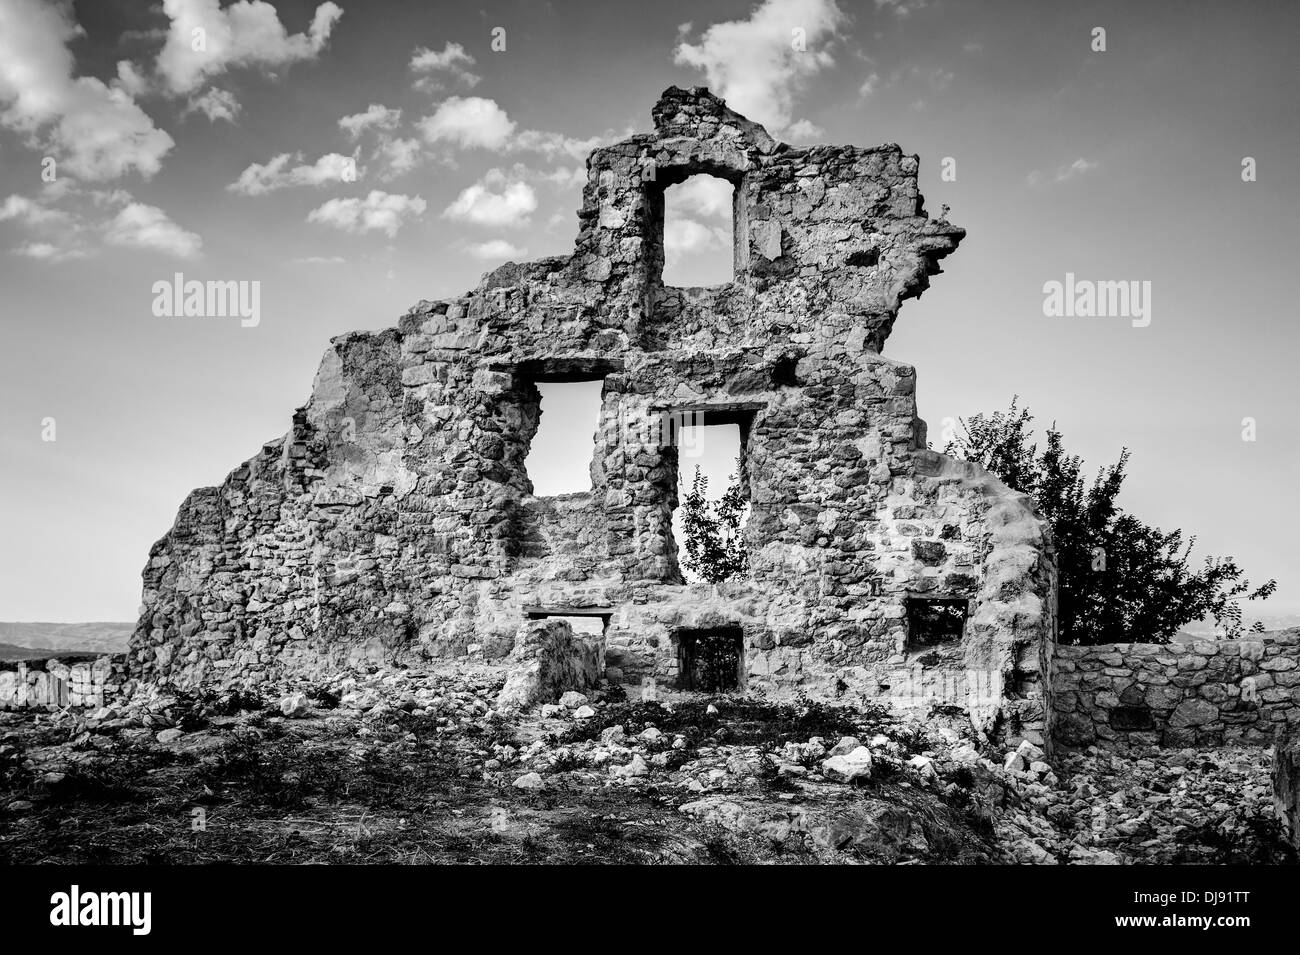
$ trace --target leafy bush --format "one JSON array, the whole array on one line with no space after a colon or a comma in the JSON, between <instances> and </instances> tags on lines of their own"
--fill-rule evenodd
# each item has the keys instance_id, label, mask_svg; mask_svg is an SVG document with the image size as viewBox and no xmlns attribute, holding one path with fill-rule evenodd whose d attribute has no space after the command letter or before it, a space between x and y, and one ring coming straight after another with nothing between
<instances>
[{"instance_id":1,"label":"leafy bush","mask_svg":"<svg viewBox=\"0 0 1300 955\"><path fill-rule=\"evenodd\" d=\"M1207 557L1199 571L1191 567L1190 554L1195 538L1184 539L1181 529L1166 533L1121 510L1116 501L1126 476L1129 451L1123 448L1116 464L1100 469L1089 485L1082 473L1082 460L1065 452L1061 433L1053 426L1048 429L1046 446L1041 452L1031 438L1033 416L1013 399L1009 411L961 419L962 433L945 447L945 452L983 466L1014 489L1031 495L1051 528L1056 543L1059 574L1059 638L1061 643L1166 642L1185 624L1211 617L1225 637L1239 637L1243 630L1240 600L1266 599L1277 587L1273 579L1254 589L1232 557ZM1258 622L1251 631L1264 629Z\"/></svg>"}]
</instances>

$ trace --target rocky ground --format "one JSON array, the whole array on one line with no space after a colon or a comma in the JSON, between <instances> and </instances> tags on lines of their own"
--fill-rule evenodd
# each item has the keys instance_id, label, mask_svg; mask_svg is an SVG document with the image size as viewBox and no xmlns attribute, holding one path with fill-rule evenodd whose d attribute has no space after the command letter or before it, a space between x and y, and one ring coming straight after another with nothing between
<instances>
[{"instance_id":1,"label":"rocky ground","mask_svg":"<svg viewBox=\"0 0 1300 955\"><path fill-rule=\"evenodd\" d=\"M802 701L778 704L749 698L684 696L644 701L615 686L512 717L493 710L505 671L483 666L460 666L433 673L374 668L315 685L280 687L272 695L147 693L97 712L0 713L0 862L770 862L1121 864L1183 862L1295 862L1279 837L1271 803L1267 750L1170 751L1121 757L1096 751L1062 757L1053 769L1030 744L1010 753L980 750L962 714L939 709L920 719Z\"/></svg>"}]
</instances>

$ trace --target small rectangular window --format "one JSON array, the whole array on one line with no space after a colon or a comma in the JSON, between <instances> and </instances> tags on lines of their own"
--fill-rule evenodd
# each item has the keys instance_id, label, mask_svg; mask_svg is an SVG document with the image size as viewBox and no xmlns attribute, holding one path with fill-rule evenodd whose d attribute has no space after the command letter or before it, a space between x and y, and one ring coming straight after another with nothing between
<instances>
[{"instance_id":1,"label":"small rectangular window","mask_svg":"<svg viewBox=\"0 0 1300 955\"><path fill-rule=\"evenodd\" d=\"M681 689L705 692L726 692L738 689L741 682L743 636L740 627L722 627L705 629L685 629L677 632L679 675L678 684Z\"/></svg>"},{"instance_id":2,"label":"small rectangular window","mask_svg":"<svg viewBox=\"0 0 1300 955\"><path fill-rule=\"evenodd\" d=\"M968 612L969 601L965 598L924 598L916 597L907 599L907 615L908 625L907 648L911 650L920 650L961 641Z\"/></svg>"}]
</instances>

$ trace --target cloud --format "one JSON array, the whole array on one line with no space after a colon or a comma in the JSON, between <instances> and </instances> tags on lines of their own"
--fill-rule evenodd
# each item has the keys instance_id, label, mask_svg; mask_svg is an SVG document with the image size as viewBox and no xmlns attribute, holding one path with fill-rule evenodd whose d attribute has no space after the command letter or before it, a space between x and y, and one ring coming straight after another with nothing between
<instances>
[{"instance_id":1,"label":"cloud","mask_svg":"<svg viewBox=\"0 0 1300 955\"><path fill-rule=\"evenodd\" d=\"M122 60L117 63L117 77L113 84L123 90L128 96L137 97L148 91L148 82L146 77L140 73L135 64L128 60Z\"/></svg>"},{"instance_id":2,"label":"cloud","mask_svg":"<svg viewBox=\"0 0 1300 955\"><path fill-rule=\"evenodd\" d=\"M391 178L409 171L417 165L421 155L421 143L415 139L392 138L384 140L380 146L377 154L385 163L384 178Z\"/></svg>"},{"instance_id":3,"label":"cloud","mask_svg":"<svg viewBox=\"0 0 1300 955\"><path fill-rule=\"evenodd\" d=\"M596 147L607 141L605 137L596 136L585 139L570 137L557 133L532 130L524 130L517 134L512 145L513 150L537 152L549 158L564 155L576 159L583 159Z\"/></svg>"},{"instance_id":4,"label":"cloud","mask_svg":"<svg viewBox=\"0 0 1300 955\"><path fill-rule=\"evenodd\" d=\"M1087 174L1100 166L1099 162L1089 161L1081 157L1066 165L1060 166L1050 178L1051 183L1062 183L1074 178ZM1026 180L1027 184L1032 187L1043 185L1050 180L1041 170L1035 169L1029 173Z\"/></svg>"},{"instance_id":5,"label":"cloud","mask_svg":"<svg viewBox=\"0 0 1300 955\"><path fill-rule=\"evenodd\" d=\"M157 207L134 201L122 208L106 227L105 240L112 245L156 251L186 259L190 259L199 255L202 249L202 239L197 235L185 230L172 221L165 212Z\"/></svg>"},{"instance_id":6,"label":"cloud","mask_svg":"<svg viewBox=\"0 0 1300 955\"><path fill-rule=\"evenodd\" d=\"M307 222L331 225L342 230L359 234L380 230L392 238L407 220L423 215L427 204L421 197L387 193L379 190L372 190L364 199L352 198L338 198L330 200L308 214Z\"/></svg>"},{"instance_id":7,"label":"cloud","mask_svg":"<svg viewBox=\"0 0 1300 955\"><path fill-rule=\"evenodd\" d=\"M20 255L41 261L56 262L86 258L90 253L79 246L59 246L49 242L42 241L26 242L12 250L14 254Z\"/></svg>"},{"instance_id":8,"label":"cloud","mask_svg":"<svg viewBox=\"0 0 1300 955\"><path fill-rule=\"evenodd\" d=\"M669 188L665 193L665 212L669 217L678 216L725 219L730 222L732 218L734 189L731 183L715 176L697 175Z\"/></svg>"},{"instance_id":9,"label":"cloud","mask_svg":"<svg viewBox=\"0 0 1300 955\"><path fill-rule=\"evenodd\" d=\"M52 209L30 199L15 194L8 197L0 207L0 221L13 220L31 226L53 225L67 222L70 217L63 210Z\"/></svg>"},{"instance_id":10,"label":"cloud","mask_svg":"<svg viewBox=\"0 0 1300 955\"><path fill-rule=\"evenodd\" d=\"M494 100L478 97L457 97L453 96L442 102L433 114L421 120L419 126L427 142L434 143L445 143L466 148L482 148L494 151L504 150L517 126Z\"/></svg>"},{"instance_id":11,"label":"cloud","mask_svg":"<svg viewBox=\"0 0 1300 955\"><path fill-rule=\"evenodd\" d=\"M200 96L190 100L184 112L189 113L197 111L204 113L211 122L222 120L234 123L236 117L241 110L241 106L233 94L226 90L211 88Z\"/></svg>"},{"instance_id":12,"label":"cloud","mask_svg":"<svg viewBox=\"0 0 1300 955\"><path fill-rule=\"evenodd\" d=\"M156 70L171 93L189 93L201 86L207 78L218 75L235 66L277 67L316 58L323 49L343 11L336 3L326 1L317 7L307 32L290 35L280 21L275 7L263 0L239 0L222 9L219 0L163 0L163 9L170 20L166 41L156 60Z\"/></svg>"},{"instance_id":13,"label":"cloud","mask_svg":"<svg viewBox=\"0 0 1300 955\"><path fill-rule=\"evenodd\" d=\"M900 19L909 17L913 12L927 7L928 0L874 0L877 11L891 10Z\"/></svg>"},{"instance_id":14,"label":"cloud","mask_svg":"<svg viewBox=\"0 0 1300 955\"><path fill-rule=\"evenodd\" d=\"M481 260L519 260L528 254L526 249L514 245L503 239L493 239L482 242L469 244L465 250L472 256Z\"/></svg>"},{"instance_id":15,"label":"cloud","mask_svg":"<svg viewBox=\"0 0 1300 955\"><path fill-rule=\"evenodd\" d=\"M480 77L466 68L476 65L474 57L467 53L461 44L448 41L441 52L436 52L425 47L419 47L414 50L409 65L411 71L418 74L425 74L415 84L417 89L436 89L438 84L427 74L436 73L444 73L472 88L480 81Z\"/></svg>"},{"instance_id":16,"label":"cloud","mask_svg":"<svg viewBox=\"0 0 1300 955\"><path fill-rule=\"evenodd\" d=\"M265 164L252 164L243 171L237 180L226 187L229 191L244 195L255 196L283 188L297 186L319 186L333 182L353 182L360 176L354 157L333 153L324 155L311 165L299 165L289 168L289 163L302 160L301 154L282 153Z\"/></svg>"},{"instance_id":17,"label":"cloud","mask_svg":"<svg viewBox=\"0 0 1300 955\"><path fill-rule=\"evenodd\" d=\"M1091 162L1083 158L1078 158L1068 165L1059 168L1055 177L1055 182L1063 182L1074 177L1085 174L1094 170L1100 165L1096 162Z\"/></svg>"},{"instance_id":18,"label":"cloud","mask_svg":"<svg viewBox=\"0 0 1300 955\"><path fill-rule=\"evenodd\" d=\"M794 98L809 78L835 62L825 46L845 19L834 0L763 0L746 20L727 21L710 25L695 44L683 41L674 49L674 63L703 70L709 86L735 110L777 133L792 125ZM796 31L802 31L805 47L802 51L795 48Z\"/></svg>"},{"instance_id":19,"label":"cloud","mask_svg":"<svg viewBox=\"0 0 1300 955\"><path fill-rule=\"evenodd\" d=\"M806 119L800 119L791 124L787 129L785 135L792 143L804 143L817 142L824 136L825 130L821 127Z\"/></svg>"},{"instance_id":20,"label":"cloud","mask_svg":"<svg viewBox=\"0 0 1300 955\"><path fill-rule=\"evenodd\" d=\"M860 99L866 100L873 96L878 89L880 84L880 77L878 73L872 71L858 89Z\"/></svg>"},{"instance_id":21,"label":"cloud","mask_svg":"<svg viewBox=\"0 0 1300 955\"><path fill-rule=\"evenodd\" d=\"M499 169L491 169L482 179L463 190L452 204L444 210L443 217L478 225L496 227L518 227L526 224L538 205L535 193L531 186L520 179L509 177Z\"/></svg>"},{"instance_id":22,"label":"cloud","mask_svg":"<svg viewBox=\"0 0 1300 955\"><path fill-rule=\"evenodd\" d=\"M550 158L564 156L583 160L592 149L612 140L608 135L580 139L549 131L518 129L518 124L491 98L453 96L443 101L433 113L420 121L419 126L426 141L432 144L444 144L465 148L480 148L500 153L535 152Z\"/></svg>"},{"instance_id":23,"label":"cloud","mask_svg":"<svg viewBox=\"0 0 1300 955\"><path fill-rule=\"evenodd\" d=\"M728 231L718 226L709 226L689 218L674 217L667 220L664 231L664 250L666 263L672 264L689 255L726 248L731 240Z\"/></svg>"},{"instance_id":24,"label":"cloud","mask_svg":"<svg viewBox=\"0 0 1300 955\"><path fill-rule=\"evenodd\" d=\"M347 260L343 257L337 256L310 256L291 259L291 264L312 265L328 265L345 264Z\"/></svg>"},{"instance_id":25,"label":"cloud","mask_svg":"<svg viewBox=\"0 0 1300 955\"><path fill-rule=\"evenodd\" d=\"M2 0L0 10L0 124L27 136L32 145L55 156L61 168L87 180L111 179L135 170L147 179L156 173L175 142L137 105L125 85L110 88L94 77L74 77L75 60L65 44L84 32L63 7L37 0Z\"/></svg>"},{"instance_id":26,"label":"cloud","mask_svg":"<svg viewBox=\"0 0 1300 955\"><path fill-rule=\"evenodd\" d=\"M387 107L373 102L365 111L340 118L337 123L354 140L359 138L366 129L385 130L392 130L399 124L402 113L401 109Z\"/></svg>"}]
</instances>

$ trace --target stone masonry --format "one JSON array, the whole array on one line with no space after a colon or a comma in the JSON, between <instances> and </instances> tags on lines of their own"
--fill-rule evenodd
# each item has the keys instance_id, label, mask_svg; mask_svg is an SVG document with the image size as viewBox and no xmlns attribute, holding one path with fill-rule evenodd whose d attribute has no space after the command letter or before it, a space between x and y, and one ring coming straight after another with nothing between
<instances>
[{"instance_id":1,"label":"stone masonry","mask_svg":"<svg viewBox=\"0 0 1300 955\"><path fill-rule=\"evenodd\" d=\"M1162 644L1120 644L1055 647L1050 702L1052 733L1057 743L1071 749L1096 744L1106 748L1202 747L1241 743L1267 745L1300 729L1300 631L1281 631L1261 637L1247 635L1244 639Z\"/></svg>"},{"instance_id":2,"label":"stone masonry","mask_svg":"<svg viewBox=\"0 0 1300 955\"><path fill-rule=\"evenodd\" d=\"M1054 630L1054 562L1049 540L1029 501L975 466L928 450L912 367L880 355L903 300L921 293L965 231L927 214L917 187L918 160L897 147L792 146L778 142L705 90L668 89L653 110L654 130L592 151L573 254L499 267L462 297L416 304L393 329L338 337L327 347L308 402L294 414L292 428L213 487L194 490L148 558L141 615L129 650L134 677L184 686L207 681L245 684L367 660L429 665L459 654L504 659L527 620L578 611L604 619L609 673L632 684L650 676L671 686L692 630L726 627L741 633L740 688L922 706L938 699L966 707L986 735L1044 741L1041 681ZM683 585L671 523L679 476L674 421L739 424L751 573L716 587ZM720 287L683 289L663 286L664 188L695 175L718 176L734 184L734 281ZM538 382L602 381L602 423L593 441L590 492L537 498L523 464L542 411ZM952 640L920 645L912 613L935 599L957 607L964 618Z\"/></svg>"},{"instance_id":3,"label":"stone masonry","mask_svg":"<svg viewBox=\"0 0 1300 955\"><path fill-rule=\"evenodd\" d=\"M0 710L35 708L53 709L67 706L82 707L101 707L120 692L125 680L125 659L122 655L92 657L74 655L68 658L18 662L0 665Z\"/></svg>"}]
</instances>

